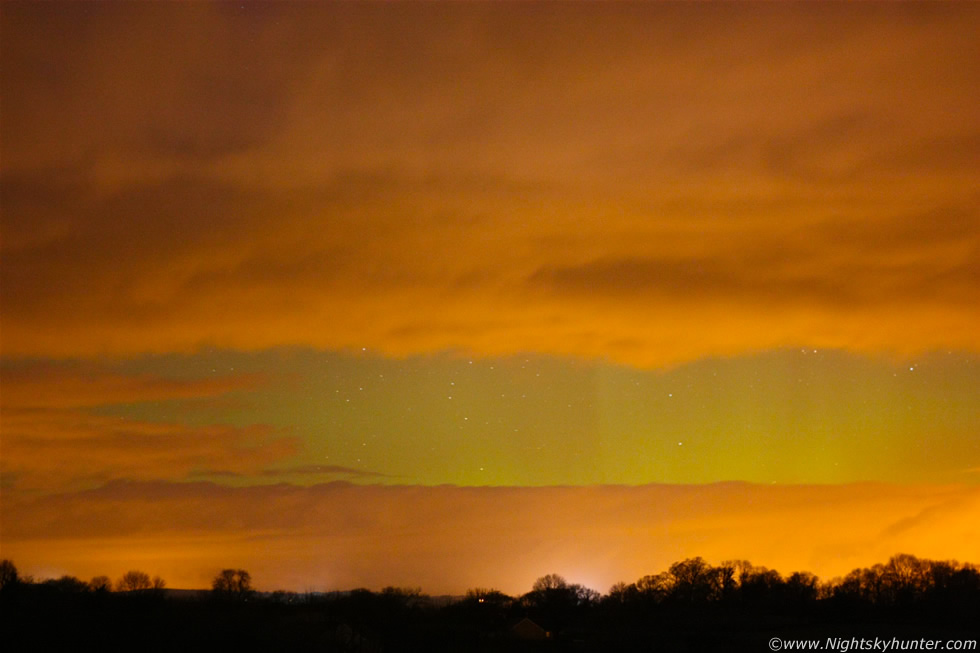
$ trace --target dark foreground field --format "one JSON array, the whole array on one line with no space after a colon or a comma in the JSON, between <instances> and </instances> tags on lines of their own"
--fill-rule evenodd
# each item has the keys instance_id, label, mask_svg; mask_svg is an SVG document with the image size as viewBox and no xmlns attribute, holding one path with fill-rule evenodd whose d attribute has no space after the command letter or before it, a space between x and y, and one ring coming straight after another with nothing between
<instances>
[{"instance_id":1,"label":"dark foreground field","mask_svg":"<svg viewBox=\"0 0 980 653\"><path fill-rule=\"evenodd\" d=\"M511 599L497 593L473 594L453 601L431 599L413 592L394 590L374 593L364 590L328 595L256 594L233 601L209 592L194 593L153 590L143 592L65 591L52 585L36 584L2 592L2 637L6 651L266 651L385 652L599 651L768 651L771 638L819 640L826 646L829 637L854 641L834 650L862 650L860 640L940 640L975 640L980 636L980 595L977 590L940 597L912 596L885 605L845 595L799 600L788 597L736 597L707 601L611 595L583 603L552 589L536 597Z\"/></svg>"}]
</instances>

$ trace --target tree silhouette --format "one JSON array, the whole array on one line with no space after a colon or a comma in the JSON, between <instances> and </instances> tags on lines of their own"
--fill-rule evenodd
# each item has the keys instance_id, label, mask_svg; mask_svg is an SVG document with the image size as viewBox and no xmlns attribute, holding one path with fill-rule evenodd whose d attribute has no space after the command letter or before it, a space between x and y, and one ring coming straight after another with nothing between
<instances>
[{"instance_id":1,"label":"tree silhouette","mask_svg":"<svg viewBox=\"0 0 980 653\"><path fill-rule=\"evenodd\" d=\"M19 582L18 572L13 562L7 559L3 559L0 563L0 592L6 588L14 586Z\"/></svg>"},{"instance_id":2,"label":"tree silhouette","mask_svg":"<svg viewBox=\"0 0 980 653\"><path fill-rule=\"evenodd\" d=\"M532 591L537 592L542 592L552 590L565 589L568 585L565 579L561 576L557 574L548 574L537 579L532 586Z\"/></svg>"},{"instance_id":3,"label":"tree silhouette","mask_svg":"<svg viewBox=\"0 0 980 653\"><path fill-rule=\"evenodd\" d=\"M89 591L89 585L83 581L73 576L65 575L57 579L51 579L44 581L43 585L48 588L53 589L61 593L80 593Z\"/></svg>"},{"instance_id":4,"label":"tree silhouette","mask_svg":"<svg viewBox=\"0 0 980 653\"><path fill-rule=\"evenodd\" d=\"M570 584L558 574L549 574L535 580L530 592L521 597L520 604L527 610L527 614L542 627L560 637L562 633L575 624L581 615L598 602L600 596L598 592L578 584Z\"/></svg>"},{"instance_id":5,"label":"tree silhouette","mask_svg":"<svg viewBox=\"0 0 980 653\"><path fill-rule=\"evenodd\" d=\"M154 585L149 575L144 572L136 570L132 570L125 573L119 580L116 585L117 591L124 592L142 591L152 589Z\"/></svg>"},{"instance_id":6,"label":"tree silhouette","mask_svg":"<svg viewBox=\"0 0 980 653\"><path fill-rule=\"evenodd\" d=\"M638 592L636 584L628 584L620 582L613 585L609 590L604 600L608 603L616 605L624 605L634 600Z\"/></svg>"},{"instance_id":7,"label":"tree silhouette","mask_svg":"<svg viewBox=\"0 0 980 653\"><path fill-rule=\"evenodd\" d=\"M714 598L719 588L719 573L701 557L696 557L672 564L667 573L672 580L670 592L670 597L686 602L701 602Z\"/></svg>"},{"instance_id":8,"label":"tree silhouette","mask_svg":"<svg viewBox=\"0 0 980 653\"><path fill-rule=\"evenodd\" d=\"M110 592L112 588L112 584L111 579L107 576L101 575L92 578L89 582L88 585L91 591L96 592Z\"/></svg>"},{"instance_id":9,"label":"tree silhouette","mask_svg":"<svg viewBox=\"0 0 980 653\"><path fill-rule=\"evenodd\" d=\"M479 629L484 630L503 627L507 620L509 608L514 604L512 598L495 589L489 588L472 588L467 591L464 599L458 602L453 609L457 618Z\"/></svg>"},{"instance_id":10,"label":"tree silhouette","mask_svg":"<svg viewBox=\"0 0 980 653\"><path fill-rule=\"evenodd\" d=\"M212 582L212 591L215 596L221 598L235 600L246 600L253 592L250 574L246 571L242 569L222 569Z\"/></svg>"},{"instance_id":11,"label":"tree silhouette","mask_svg":"<svg viewBox=\"0 0 980 653\"><path fill-rule=\"evenodd\" d=\"M899 554L892 557L884 566L882 573L883 590L885 594L882 598L891 603L908 603L927 589L929 582L928 574L929 570L927 561L919 559L909 554Z\"/></svg>"},{"instance_id":12,"label":"tree silhouette","mask_svg":"<svg viewBox=\"0 0 980 653\"><path fill-rule=\"evenodd\" d=\"M634 585L639 596L642 597L645 601L659 603L666 597L672 586L672 577L666 572L654 575L647 575L640 578Z\"/></svg>"},{"instance_id":13,"label":"tree silhouette","mask_svg":"<svg viewBox=\"0 0 980 653\"><path fill-rule=\"evenodd\" d=\"M512 601L510 597L503 593L493 588L473 588L466 591L465 600L468 601L482 604L497 605L504 605Z\"/></svg>"},{"instance_id":14,"label":"tree silhouette","mask_svg":"<svg viewBox=\"0 0 980 653\"><path fill-rule=\"evenodd\" d=\"M790 601L796 604L808 604L814 602L818 597L819 580L814 574L807 572L795 572L787 578L785 584L787 596Z\"/></svg>"},{"instance_id":15,"label":"tree silhouette","mask_svg":"<svg viewBox=\"0 0 980 653\"><path fill-rule=\"evenodd\" d=\"M768 569L764 567L756 567L741 573L739 593L743 603L760 607L770 606L780 601L784 585L782 577L777 571Z\"/></svg>"}]
</instances>

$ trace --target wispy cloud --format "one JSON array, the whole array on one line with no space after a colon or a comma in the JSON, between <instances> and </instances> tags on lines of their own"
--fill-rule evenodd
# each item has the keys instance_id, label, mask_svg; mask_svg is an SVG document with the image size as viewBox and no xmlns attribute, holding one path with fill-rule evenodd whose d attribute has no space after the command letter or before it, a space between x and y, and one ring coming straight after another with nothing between
<instances>
[{"instance_id":1,"label":"wispy cloud","mask_svg":"<svg viewBox=\"0 0 980 653\"><path fill-rule=\"evenodd\" d=\"M223 467L239 473L256 472L299 451L299 439L283 430L261 425L243 427L153 422L96 414L92 409L123 403L177 399L211 399L235 390L255 387L260 379L255 375L236 375L214 378L175 379L145 374L129 374L97 363L24 363L4 367L2 400L3 458L0 463L5 485L46 490L104 482L115 478L178 479L201 467Z\"/></svg>"},{"instance_id":2,"label":"wispy cloud","mask_svg":"<svg viewBox=\"0 0 980 653\"><path fill-rule=\"evenodd\" d=\"M4 391L0 399L0 406L10 409L76 409L145 401L213 397L237 390L253 389L267 381L259 374L235 374L219 375L203 378L170 378L144 373L126 373L109 365L90 362L71 362L29 361L24 363L5 365L0 369L4 384Z\"/></svg>"},{"instance_id":3,"label":"wispy cloud","mask_svg":"<svg viewBox=\"0 0 980 653\"><path fill-rule=\"evenodd\" d=\"M324 477L370 479L386 478L390 475L368 470L334 465L307 464L282 467L265 468L248 473L237 472L223 469L211 469L195 470L188 474L188 478L235 478L255 480L265 478L289 479L297 477Z\"/></svg>"},{"instance_id":4,"label":"wispy cloud","mask_svg":"<svg viewBox=\"0 0 980 653\"><path fill-rule=\"evenodd\" d=\"M300 450L300 440L284 431L261 425L242 428L223 425L197 426L125 420L70 411L51 412L44 414L8 412L3 417L3 474L13 476L18 487L51 490L61 487L84 485L120 478L158 479L178 479L201 467L216 467L242 474L260 472L267 464L288 458Z\"/></svg>"}]
</instances>

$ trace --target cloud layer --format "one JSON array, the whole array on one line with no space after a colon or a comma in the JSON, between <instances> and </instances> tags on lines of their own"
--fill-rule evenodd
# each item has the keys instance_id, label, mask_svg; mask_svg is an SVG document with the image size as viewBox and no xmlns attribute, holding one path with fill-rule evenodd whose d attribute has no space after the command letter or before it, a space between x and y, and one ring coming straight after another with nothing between
<instances>
[{"instance_id":1,"label":"cloud layer","mask_svg":"<svg viewBox=\"0 0 980 653\"><path fill-rule=\"evenodd\" d=\"M69 363L56 365L30 363L3 366L3 392L0 397L3 431L3 459L0 465L4 486L9 489L50 491L66 487L82 487L119 478L162 479L182 478L197 470L220 468L240 473L257 472L269 464L288 457L300 449L300 441L282 430L259 424L242 427L220 424L190 425L185 423L135 420L101 414L98 409L118 404L179 399L207 399L245 388L254 388L259 381L258 375L232 375L214 378L178 379L146 374L126 374L104 365Z\"/></svg>"},{"instance_id":2,"label":"cloud layer","mask_svg":"<svg viewBox=\"0 0 980 653\"><path fill-rule=\"evenodd\" d=\"M4 95L2 346L5 356L125 354L193 349L207 344L246 349L298 344L331 349L366 347L399 355L450 348L490 355L527 351L605 357L647 366L799 343L874 351L980 348L975 327L980 316L980 225L976 186L976 6L647 6L618 7L453 5L448 7L276 6L17 6L3 14Z\"/></svg>"}]
</instances>

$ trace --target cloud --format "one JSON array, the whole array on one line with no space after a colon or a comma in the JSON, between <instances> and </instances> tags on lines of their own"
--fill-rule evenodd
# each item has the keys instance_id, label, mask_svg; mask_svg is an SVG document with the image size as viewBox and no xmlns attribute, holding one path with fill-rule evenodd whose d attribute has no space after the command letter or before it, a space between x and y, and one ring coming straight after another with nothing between
<instances>
[{"instance_id":1,"label":"cloud","mask_svg":"<svg viewBox=\"0 0 980 653\"><path fill-rule=\"evenodd\" d=\"M552 292L587 298L591 295L635 302L664 301L682 305L738 302L765 309L823 307L834 311L863 307L941 304L964 310L980 301L977 282L980 278L980 263L970 260L954 260L908 255L912 248L963 249L955 234L945 234L945 239L935 244L938 228L923 223L933 223L945 217L942 213L906 226L905 238L891 234L892 245L887 254L896 260L868 260L867 253L882 244L871 225L832 225L832 233L821 242L798 246L762 241L748 250L728 248L696 257L675 257L664 251L660 258L601 259L574 266L540 268L529 279L529 284ZM818 231L810 236L814 241L821 237ZM847 231L858 232L852 237L843 236ZM954 214L951 229L957 229Z\"/></svg>"},{"instance_id":2,"label":"cloud","mask_svg":"<svg viewBox=\"0 0 980 653\"><path fill-rule=\"evenodd\" d=\"M97 414L94 409L118 404L183 399L212 399L236 390L255 388L262 378L256 375L229 375L220 377L175 379L142 373L129 373L106 364L82 363L19 362L2 367L3 460L0 464L5 485L46 490L84 486L118 478L175 479L202 468L226 468L238 473L257 472L269 464L294 455L299 449L299 438L267 426L192 425L144 421Z\"/></svg>"},{"instance_id":3,"label":"cloud","mask_svg":"<svg viewBox=\"0 0 980 653\"><path fill-rule=\"evenodd\" d=\"M5 479L10 475L18 487L51 490L63 487L77 487L119 478L164 479L181 478L201 468L223 468L239 474L257 473L267 465L294 455L300 448L300 439L264 425L241 428L221 425L191 427L179 424L165 424L96 416L74 411L29 412L5 411L2 470Z\"/></svg>"},{"instance_id":4,"label":"cloud","mask_svg":"<svg viewBox=\"0 0 980 653\"><path fill-rule=\"evenodd\" d=\"M980 347L976 336L979 239L974 159L976 87L970 66L978 11L971 5L807 8L655 5L630 7L461 6L439 9L288 5L272 9L169 5L55 9L24 4L3 13L4 100L2 346L5 356L94 356L194 350L205 344L249 350L288 345L335 349L365 347L397 356L448 349L490 355L529 351L609 358L635 365L659 365L801 343L878 352Z\"/></svg>"},{"instance_id":5,"label":"cloud","mask_svg":"<svg viewBox=\"0 0 980 653\"><path fill-rule=\"evenodd\" d=\"M775 486L744 484L618 486L529 488L369 486L334 483L304 487L285 485L233 488L207 483L117 482L93 490L36 498L8 492L3 501L4 551L26 571L47 562L76 575L114 574L134 565L164 574L171 586L205 586L215 570L233 564L250 569L262 588L329 589L420 583L426 591L460 593L468 587L493 585L511 593L526 592L535 578L552 571L604 591L613 583L660 571L681 558L700 555L716 563L726 559L746 559L786 572L807 569L827 579L902 551L936 559L978 560L980 493L971 486L905 486L866 484L834 486Z\"/></svg>"},{"instance_id":6,"label":"cloud","mask_svg":"<svg viewBox=\"0 0 980 653\"><path fill-rule=\"evenodd\" d=\"M250 474L235 472L228 470L196 470L188 476L195 478L252 478L283 478L313 476L319 477L326 476L349 478L375 479L390 476L379 472L335 465L306 464L283 467L262 469Z\"/></svg>"},{"instance_id":7,"label":"cloud","mask_svg":"<svg viewBox=\"0 0 980 653\"><path fill-rule=\"evenodd\" d=\"M92 407L152 400L182 399L200 397L212 397L238 390L254 389L265 380L259 375L228 375L205 378L175 379L148 374L125 374L106 365L75 363L28 362L27 364L5 365L1 371L4 383L4 391L0 403L3 407L13 409L59 409Z\"/></svg>"},{"instance_id":8,"label":"cloud","mask_svg":"<svg viewBox=\"0 0 980 653\"><path fill-rule=\"evenodd\" d=\"M360 478L383 477L388 475L372 471L335 465L325 465L309 464L288 467L263 469L261 473L264 476L280 477L285 476L308 476L331 475Z\"/></svg>"}]
</instances>

